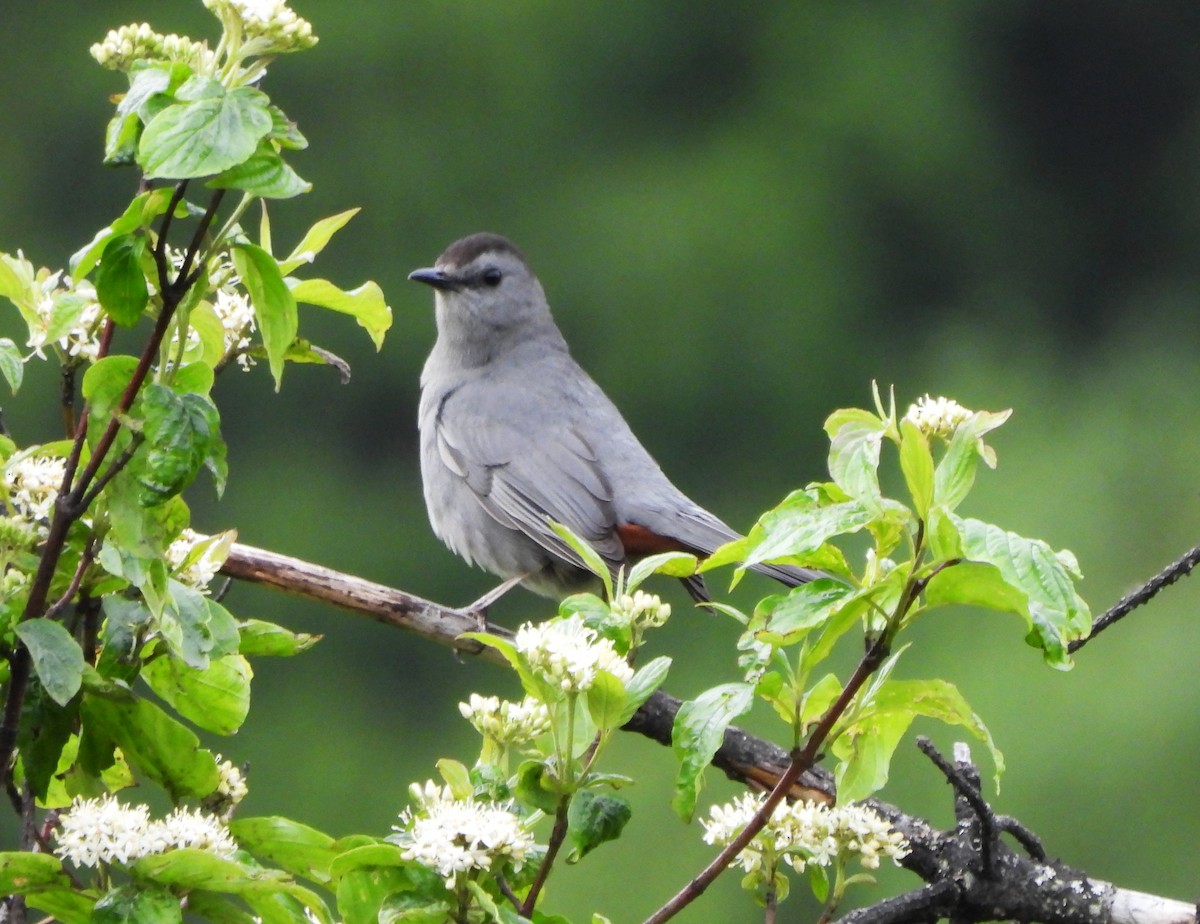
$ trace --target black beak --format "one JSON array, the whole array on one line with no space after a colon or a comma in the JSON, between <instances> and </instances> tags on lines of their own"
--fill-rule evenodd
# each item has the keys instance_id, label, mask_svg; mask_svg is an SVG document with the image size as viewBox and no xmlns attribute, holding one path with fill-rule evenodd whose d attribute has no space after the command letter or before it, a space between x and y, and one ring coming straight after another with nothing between
<instances>
[{"instance_id":1,"label":"black beak","mask_svg":"<svg viewBox=\"0 0 1200 924\"><path fill-rule=\"evenodd\" d=\"M445 291L454 290L459 287L459 282L454 278L441 269L430 267L415 270L409 274L408 279L429 285L436 289Z\"/></svg>"}]
</instances>

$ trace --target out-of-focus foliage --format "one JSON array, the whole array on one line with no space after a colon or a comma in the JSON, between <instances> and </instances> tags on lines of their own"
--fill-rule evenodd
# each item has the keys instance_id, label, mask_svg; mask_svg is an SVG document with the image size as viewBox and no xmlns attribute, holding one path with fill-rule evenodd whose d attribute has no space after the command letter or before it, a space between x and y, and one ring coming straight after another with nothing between
<instances>
[{"instance_id":1,"label":"out-of-focus foliage","mask_svg":"<svg viewBox=\"0 0 1200 924\"><path fill-rule=\"evenodd\" d=\"M457 236L486 228L513 236L534 263L574 351L606 388L671 476L695 498L741 526L796 486L823 477L821 422L832 408L860 402L872 378L895 383L902 394L944 393L975 407L1014 407L1014 421L997 440L1005 474L977 487L975 512L1077 552L1094 612L1196 541L1200 232L1200 13L1189 2L1064 4L613 4L343 3L297 0L297 11L318 25L322 41L302 67L282 59L271 66L271 96L295 117L320 155L288 158L322 195L298 199L272 226L276 239L291 242L315 219L348 201L365 209L321 257L331 278L376 278L397 314L390 340L379 356L349 326L311 314L303 326L355 367L350 386L333 389L327 368L294 368L280 397L232 370L217 384L234 477L221 503L194 511L200 528L238 527L244 540L349 570L448 602L469 601L490 583L442 550L425 523L415 462L416 380L433 335L429 294L403 282ZM907 666L914 676L949 676L987 721L1010 766L999 805L1043 834L1051 853L1135 889L1191 895L1191 811L1200 801L1196 776L1195 590L1185 585L1084 649L1073 674L1057 676L1020 644L1022 624L934 615L913 631L937 633L937 655ZM453 705L469 691L510 682L498 671L347 616L238 586L237 609L327 636L305 657L260 670L250 722L222 751L251 764L249 813L283 812L334 832L389 828L379 804L403 805L407 783L470 734ZM0 47L0 250L21 246L37 265L57 265L129 195L130 172L100 169L102 129L111 112L85 50L114 24L149 17L142 1L8 5ZM641 786L623 851L597 855L585 876L560 880L550 903L589 893L604 863L627 885L602 910L620 921L649 910L707 855L696 833L669 817L670 773L663 767L660 790ZM656 644L675 659L669 688L684 696L700 689L733 630L702 614L679 613ZM885 797L946 821L945 788L918 756L899 754ZM203 9L173 0L151 14L163 31L198 32ZM22 444L54 438L53 423L23 411L4 415ZM516 594L496 612L511 624L550 611L542 601ZM734 881L681 921L719 919L721 895L738 902ZM619 738L613 748L657 763L656 745ZM30 370L23 396L58 387ZM391 756L395 774L377 777L381 751Z\"/></svg>"}]
</instances>

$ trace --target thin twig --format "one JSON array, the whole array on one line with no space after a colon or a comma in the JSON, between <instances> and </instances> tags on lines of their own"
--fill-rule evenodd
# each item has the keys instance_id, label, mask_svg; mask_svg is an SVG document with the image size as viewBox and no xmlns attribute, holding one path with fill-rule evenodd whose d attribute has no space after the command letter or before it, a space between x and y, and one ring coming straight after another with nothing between
<instances>
[{"instance_id":1,"label":"thin twig","mask_svg":"<svg viewBox=\"0 0 1200 924\"><path fill-rule=\"evenodd\" d=\"M79 501L79 505L85 512L104 489L118 473L128 465L136 451L143 441L140 434L134 433L129 444L122 452L96 480L90 488Z\"/></svg>"},{"instance_id":2,"label":"thin twig","mask_svg":"<svg viewBox=\"0 0 1200 924\"><path fill-rule=\"evenodd\" d=\"M1067 650L1073 653L1093 639L1101 632L1127 615L1133 610L1148 602L1162 590L1188 574L1200 563L1200 546L1196 546L1144 583L1141 587L1124 597L1102 614L1094 619L1089 636L1070 642Z\"/></svg>"},{"instance_id":3,"label":"thin twig","mask_svg":"<svg viewBox=\"0 0 1200 924\"><path fill-rule=\"evenodd\" d=\"M942 773L954 789L958 797L965 801L978 821L980 832L980 846L979 850L982 869L985 876L990 876L993 871L992 860L993 845L997 835L994 812L983 798L977 785L964 773L962 769L949 761L939 752L930 739L919 735L916 741L918 747Z\"/></svg>"},{"instance_id":4,"label":"thin twig","mask_svg":"<svg viewBox=\"0 0 1200 924\"><path fill-rule=\"evenodd\" d=\"M95 540L93 536L86 544L77 566L67 589L61 597L46 610L45 619L56 619L80 588L84 575L93 562L95 553Z\"/></svg>"},{"instance_id":5,"label":"thin twig","mask_svg":"<svg viewBox=\"0 0 1200 924\"><path fill-rule=\"evenodd\" d=\"M548 841L545 855L523 904L519 907L522 917L530 918L541 890L544 885L558 853L565 841L568 825L569 797L563 797L560 801L555 814L555 822Z\"/></svg>"}]
</instances>

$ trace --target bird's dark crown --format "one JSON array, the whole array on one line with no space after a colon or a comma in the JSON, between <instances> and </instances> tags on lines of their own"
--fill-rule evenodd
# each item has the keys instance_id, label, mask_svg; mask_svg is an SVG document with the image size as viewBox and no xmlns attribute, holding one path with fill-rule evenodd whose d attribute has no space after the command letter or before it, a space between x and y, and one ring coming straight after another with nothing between
<instances>
[{"instance_id":1,"label":"bird's dark crown","mask_svg":"<svg viewBox=\"0 0 1200 924\"><path fill-rule=\"evenodd\" d=\"M516 245L503 236L488 232L481 232L463 238L450 245L437 260L438 266L445 268L460 268L468 265L484 253L510 254L525 263L525 257Z\"/></svg>"}]
</instances>

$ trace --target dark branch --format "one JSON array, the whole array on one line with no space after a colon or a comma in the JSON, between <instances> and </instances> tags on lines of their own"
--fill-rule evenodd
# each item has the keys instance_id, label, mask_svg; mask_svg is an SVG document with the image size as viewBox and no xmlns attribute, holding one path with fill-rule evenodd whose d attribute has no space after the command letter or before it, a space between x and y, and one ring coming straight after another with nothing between
<instances>
[{"instance_id":1,"label":"dark branch","mask_svg":"<svg viewBox=\"0 0 1200 924\"><path fill-rule=\"evenodd\" d=\"M1169 565L1136 590L1124 597L1113 606L1095 619L1088 637L1071 642L1068 647L1069 652L1075 652L1105 629L1117 622L1138 607L1148 602L1162 590L1188 574L1200 563L1200 546L1196 546L1176 561Z\"/></svg>"}]
</instances>

